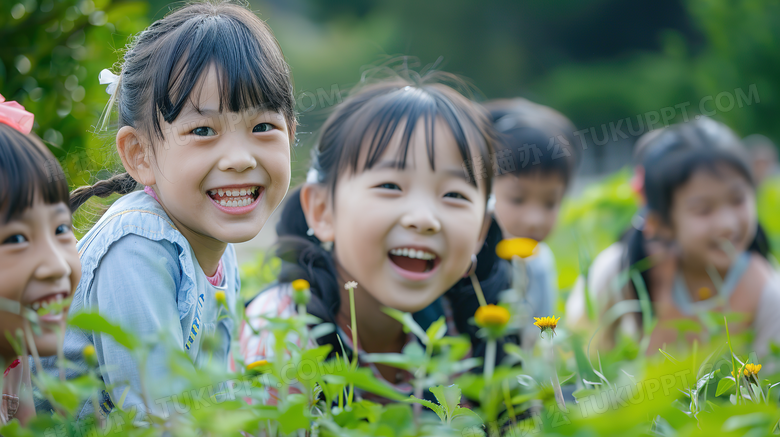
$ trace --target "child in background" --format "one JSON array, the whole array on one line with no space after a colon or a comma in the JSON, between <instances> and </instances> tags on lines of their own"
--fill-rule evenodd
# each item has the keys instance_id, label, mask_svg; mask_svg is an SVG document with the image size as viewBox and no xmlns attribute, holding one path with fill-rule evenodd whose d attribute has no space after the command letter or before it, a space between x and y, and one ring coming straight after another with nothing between
<instances>
[{"instance_id":1,"label":"child in background","mask_svg":"<svg viewBox=\"0 0 780 437\"><path fill-rule=\"evenodd\" d=\"M753 349L759 356L767 353L770 341L780 341L780 322L773 314L780 302L780 290L777 276L766 259L768 248L758 235L755 202L755 189L749 166L744 159L744 150L735 135L724 126L708 119L666 128L652 138L642 154L642 165L645 171L644 191L647 199L647 211L642 230L634 232L627 240L622 257L623 269L628 268L649 257L652 267L641 272L652 303L652 316L660 322L649 339L648 352L676 341L677 331L664 322L687 318L698 322L700 313L712 310L743 313L749 316L745 325L732 326L732 333L750 325L756 333ZM590 290L601 314L619 301L638 298L634 285L619 289L614 276L594 285ZM617 335L624 333L636 340L640 337L642 316L635 313L622 318L620 324L607 331L604 344L614 343ZM712 275L722 278L722 287L713 282ZM578 322L572 313L572 322Z\"/></svg>"},{"instance_id":2,"label":"child in background","mask_svg":"<svg viewBox=\"0 0 780 437\"><path fill-rule=\"evenodd\" d=\"M241 354L246 363L273 359L274 339L261 316L288 318L296 316L290 282L303 278L311 284L312 299L306 311L336 325L339 338L322 338L317 340L334 345L334 351L340 351L341 343L350 354L357 350L359 366L370 366L376 375L406 395L411 394L410 374L389 366L363 362L364 353L399 353L415 336L405 333L402 325L382 311L383 306L413 313L426 309L465 275L483 244L487 200L491 184L491 178L469 178L462 165L470 166L472 155L489 160L493 145L488 118L477 106L451 88L436 82L441 76L431 73L427 77L393 78L365 85L338 106L322 127L307 182L290 196L278 225L279 245L278 254L284 262L278 285L261 292L246 308L247 318L258 335L245 326L240 333ZM359 344L352 343L349 298L343 284L356 280L355 299ZM464 319L473 317L476 307L471 308L470 314L458 313ZM312 338L308 346L317 346Z\"/></svg>"},{"instance_id":3,"label":"child in background","mask_svg":"<svg viewBox=\"0 0 780 437\"><path fill-rule=\"evenodd\" d=\"M19 357L7 337L16 338L17 332L25 330L32 332L30 323L21 314L52 306L50 311L37 317L41 335L34 335L34 342L23 344L24 349L45 356L56 355L59 344L57 331L64 329L67 306L63 309L54 305L68 299L79 282L81 271L68 203L69 199L67 182L61 168L52 154L30 131L33 123L33 115L27 112L17 102L7 102L0 95L0 207L0 362L4 371L2 381L2 407L0 411L0 426L17 416L23 423L35 414L31 392L29 367L27 357Z\"/></svg>"},{"instance_id":4,"label":"child in background","mask_svg":"<svg viewBox=\"0 0 780 437\"><path fill-rule=\"evenodd\" d=\"M554 257L548 245L543 242L553 230L564 195L576 169L577 159L573 136L575 127L566 117L551 108L536 104L525 99L518 99L488 101L484 106L490 111L499 139L497 150L497 161L498 171L494 181L492 212L506 239L515 238L529 238L539 242L535 255L527 260L528 287L527 297L532 317L546 317L555 314L558 294L557 275ZM531 318L526 332L533 333L537 331ZM539 335L523 335L523 342L533 341Z\"/></svg>"},{"instance_id":5,"label":"child in background","mask_svg":"<svg viewBox=\"0 0 780 437\"><path fill-rule=\"evenodd\" d=\"M222 305L233 312L240 284L235 252L231 244L254 238L286 194L290 178L290 150L295 128L293 89L289 69L269 28L251 11L232 3L193 3L171 13L140 34L126 52L118 80L109 87L118 112L119 129L115 143L126 172L75 191L70 198L73 211L94 195L123 194L78 243L84 274L73 299L72 311L94 311L139 337L158 341L143 364L135 361L129 351L101 332L66 331L65 356L77 364L68 377L87 371L82 349L94 344L101 374L108 391L98 403L108 411L129 386L124 407L159 412L154 400L177 393L184 382L173 375L167 360L169 346L184 352L195 367L227 365L233 325L230 317L219 318ZM80 416L91 414L92 403L86 402ZM46 367L50 371L57 366L52 359ZM213 338L206 349L204 335ZM134 191L137 184L146 187L141 191Z\"/></svg>"}]
</instances>

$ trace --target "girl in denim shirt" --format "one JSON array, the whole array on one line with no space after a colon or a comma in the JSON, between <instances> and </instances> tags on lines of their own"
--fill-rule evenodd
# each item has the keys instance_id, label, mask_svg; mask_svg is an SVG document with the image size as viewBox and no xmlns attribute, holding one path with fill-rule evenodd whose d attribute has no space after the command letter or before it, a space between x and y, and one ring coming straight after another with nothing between
<instances>
[{"instance_id":1,"label":"girl in denim shirt","mask_svg":"<svg viewBox=\"0 0 780 437\"><path fill-rule=\"evenodd\" d=\"M65 340L65 354L79 369L69 371L69 378L87 371L82 352L85 346L93 345L106 390L99 406L106 412L127 393L123 408L136 407L144 411L160 409L155 401L179 392L180 382L171 372L168 360L171 348L183 351L197 368L207 365L226 366L233 327L230 317L220 317L222 295L229 312L234 310L240 284L235 252L230 243L243 242L255 237L286 194L290 179L290 146L295 130L294 101L289 68L271 31L249 10L231 3L195 3L173 12L138 35L128 49L118 77L104 69L100 81L109 83L110 105L116 105L119 124L116 147L126 172L71 193L71 208L73 212L92 196L105 197L114 193L124 194L78 243L83 275L72 302L72 313L95 311L132 334L157 342L142 362L106 334L68 329ZM87 402L80 416L91 414L92 405ZM44 367L56 368L53 358Z\"/></svg>"}]
</instances>

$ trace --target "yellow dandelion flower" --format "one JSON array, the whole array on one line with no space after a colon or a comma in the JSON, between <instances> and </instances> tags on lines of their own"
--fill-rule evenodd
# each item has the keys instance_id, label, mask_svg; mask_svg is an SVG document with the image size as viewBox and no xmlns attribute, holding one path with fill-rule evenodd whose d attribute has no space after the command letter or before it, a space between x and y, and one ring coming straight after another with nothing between
<instances>
[{"instance_id":1,"label":"yellow dandelion flower","mask_svg":"<svg viewBox=\"0 0 780 437\"><path fill-rule=\"evenodd\" d=\"M96 351L94 346L90 344L90 345L85 346L82 351L82 354L88 364L94 365L97 361L96 356Z\"/></svg>"},{"instance_id":2,"label":"yellow dandelion flower","mask_svg":"<svg viewBox=\"0 0 780 437\"><path fill-rule=\"evenodd\" d=\"M747 363L743 368L743 373L745 377L756 376L763 366L760 364ZM733 370L732 372L732 376L735 376L735 372Z\"/></svg>"},{"instance_id":3,"label":"yellow dandelion flower","mask_svg":"<svg viewBox=\"0 0 780 437\"><path fill-rule=\"evenodd\" d=\"M513 256L517 256L521 258L527 258L533 255L538 243L537 241L529 238L515 238L511 239L506 239L499 242L496 247L496 253L499 257L507 260L511 260Z\"/></svg>"},{"instance_id":4,"label":"yellow dandelion flower","mask_svg":"<svg viewBox=\"0 0 780 437\"><path fill-rule=\"evenodd\" d=\"M698 296L700 300L705 300L710 298L713 294L711 290L707 287L702 287L698 289Z\"/></svg>"},{"instance_id":5,"label":"yellow dandelion flower","mask_svg":"<svg viewBox=\"0 0 780 437\"><path fill-rule=\"evenodd\" d=\"M560 317L556 318L554 315L551 317L544 317L540 318L534 317L535 320L534 325L541 329L540 334L544 332L549 329L555 334L555 329L560 318Z\"/></svg>"},{"instance_id":6,"label":"yellow dandelion flower","mask_svg":"<svg viewBox=\"0 0 780 437\"><path fill-rule=\"evenodd\" d=\"M492 304L489 304L484 306L480 306L475 313L475 320L478 326L492 328L500 328L507 324L510 318L510 313L506 308Z\"/></svg>"},{"instance_id":7,"label":"yellow dandelion flower","mask_svg":"<svg viewBox=\"0 0 780 437\"><path fill-rule=\"evenodd\" d=\"M293 290L294 291L298 292L310 289L310 286L309 282L303 279L297 279L292 282L292 286Z\"/></svg>"},{"instance_id":8,"label":"yellow dandelion flower","mask_svg":"<svg viewBox=\"0 0 780 437\"><path fill-rule=\"evenodd\" d=\"M225 292L223 291L217 291L215 294L215 298L218 303L222 304L226 304L226 299Z\"/></svg>"},{"instance_id":9,"label":"yellow dandelion flower","mask_svg":"<svg viewBox=\"0 0 780 437\"><path fill-rule=\"evenodd\" d=\"M246 366L247 371L258 371L269 364L270 363L266 360L261 360L253 362Z\"/></svg>"}]
</instances>

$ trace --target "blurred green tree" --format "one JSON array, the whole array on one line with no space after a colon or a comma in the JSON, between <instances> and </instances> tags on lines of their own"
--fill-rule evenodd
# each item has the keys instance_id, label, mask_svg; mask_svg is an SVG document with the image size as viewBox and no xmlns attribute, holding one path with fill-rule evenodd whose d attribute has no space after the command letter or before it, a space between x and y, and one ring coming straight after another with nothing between
<instances>
[{"instance_id":1,"label":"blurred green tree","mask_svg":"<svg viewBox=\"0 0 780 437\"><path fill-rule=\"evenodd\" d=\"M111 68L121 57L121 51L131 36L148 26L147 4L140 1L116 0L40 0L3 0L0 4L0 68L0 92L9 100L17 100L35 115L34 132L44 140L62 164L71 186L89 183L102 170L113 167L115 163L113 148L106 138L92 133L109 96L98 82L98 73L105 68Z\"/></svg>"}]
</instances>

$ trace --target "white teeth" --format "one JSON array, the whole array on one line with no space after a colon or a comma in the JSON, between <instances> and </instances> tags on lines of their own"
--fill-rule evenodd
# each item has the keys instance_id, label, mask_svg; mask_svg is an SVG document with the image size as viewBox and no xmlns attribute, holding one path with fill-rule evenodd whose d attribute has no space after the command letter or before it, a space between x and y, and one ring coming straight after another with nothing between
<instances>
[{"instance_id":1,"label":"white teeth","mask_svg":"<svg viewBox=\"0 0 780 437\"><path fill-rule=\"evenodd\" d=\"M215 190L209 190L209 194L214 195L218 194L217 193L217 191Z\"/></svg>"},{"instance_id":2,"label":"white teeth","mask_svg":"<svg viewBox=\"0 0 780 437\"><path fill-rule=\"evenodd\" d=\"M232 196L237 197L239 195L239 191L237 190L233 190L232 192Z\"/></svg>"},{"instance_id":3,"label":"white teeth","mask_svg":"<svg viewBox=\"0 0 780 437\"><path fill-rule=\"evenodd\" d=\"M56 297L56 299L57 303L61 303L63 300L63 296L62 294L58 294Z\"/></svg>"},{"instance_id":4,"label":"white teeth","mask_svg":"<svg viewBox=\"0 0 780 437\"><path fill-rule=\"evenodd\" d=\"M226 201L224 200L220 200L220 202L219 202L221 206L226 206Z\"/></svg>"},{"instance_id":5,"label":"white teeth","mask_svg":"<svg viewBox=\"0 0 780 437\"><path fill-rule=\"evenodd\" d=\"M437 256L432 253L427 252L423 250L418 250L407 248L397 248L391 250L390 253L397 256L405 256L416 259L429 260L433 260Z\"/></svg>"},{"instance_id":6,"label":"white teeth","mask_svg":"<svg viewBox=\"0 0 780 437\"><path fill-rule=\"evenodd\" d=\"M217 190L219 195L221 196L225 195L224 194L223 188L222 190L221 188Z\"/></svg>"},{"instance_id":7,"label":"white teeth","mask_svg":"<svg viewBox=\"0 0 780 437\"><path fill-rule=\"evenodd\" d=\"M247 193L246 189L243 188L239 190L239 194L242 196L245 196Z\"/></svg>"},{"instance_id":8,"label":"white teeth","mask_svg":"<svg viewBox=\"0 0 780 437\"><path fill-rule=\"evenodd\" d=\"M38 311L36 310L40 309L40 304L39 302L35 302L31 305L33 310Z\"/></svg>"}]
</instances>

